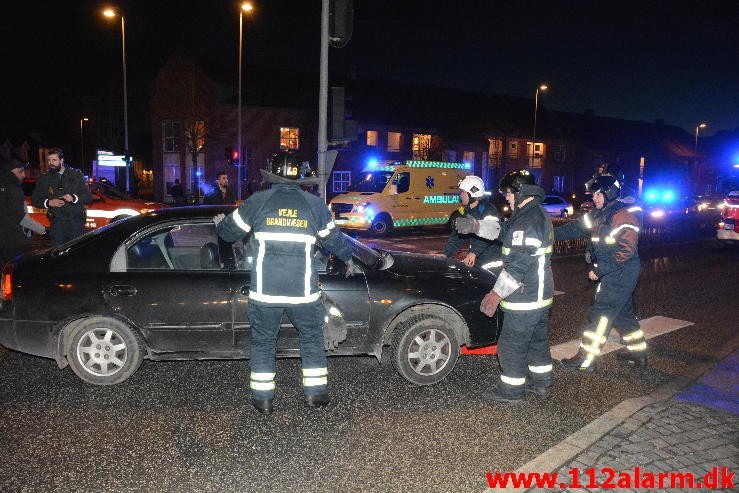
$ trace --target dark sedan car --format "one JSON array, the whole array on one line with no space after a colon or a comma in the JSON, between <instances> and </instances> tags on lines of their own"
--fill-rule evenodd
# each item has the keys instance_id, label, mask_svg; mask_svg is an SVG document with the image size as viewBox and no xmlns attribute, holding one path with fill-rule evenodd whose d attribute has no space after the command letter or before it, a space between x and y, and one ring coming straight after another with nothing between
<instances>
[{"instance_id":1,"label":"dark sedan car","mask_svg":"<svg viewBox=\"0 0 739 493\"><path fill-rule=\"evenodd\" d=\"M56 360L61 369L68 364L81 379L92 384L117 384L136 372L142 360L227 359L248 358L250 327L246 309L250 273L255 260L247 240L228 244L219 239L211 217L233 210L228 207L188 207L157 210L105 226L59 247L19 257L4 267L2 279L3 302L0 311L0 344L8 348ZM453 369L463 343L471 348L496 342L502 317L486 318L479 310L479 302L495 282L495 276L486 270L466 268L461 262L425 255L372 249L351 238L353 257L364 273L346 279L344 263L317 248L321 284L329 317L338 317L347 327L348 337L331 355L369 354L379 358L389 345L394 368L406 379L418 385L437 383ZM298 333L285 318L278 342L278 356L299 356Z\"/></svg>"}]
</instances>

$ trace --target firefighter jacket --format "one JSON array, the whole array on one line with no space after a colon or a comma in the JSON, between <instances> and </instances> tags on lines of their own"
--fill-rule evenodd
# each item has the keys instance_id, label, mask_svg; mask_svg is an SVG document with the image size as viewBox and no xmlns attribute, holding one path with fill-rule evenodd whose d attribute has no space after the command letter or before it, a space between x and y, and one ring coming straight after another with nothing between
<instances>
[{"instance_id":1,"label":"firefighter jacket","mask_svg":"<svg viewBox=\"0 0 739 493\"><path fill-rule=\"evenodd\" d=\"M515 210L505 225L502 234L503 271L499 275L494 289L502 299L500 306L504 311L529 312L548 309L553 301L553 277L551 267L551 257L553 249L553 229L550 217L541 205L543 197L535 195L534 200Z\"/></svg>"},{"instance_id":2,"label":"firefighter jacket","mask_svg":"<svg viewBox=\"0 0 739 493\"><path fill-rule=\"evenodd\" d=\"M638 248L639 219L641 210L638 206L616 200L608 203L601 209L596 209L582 216L578 220L559 227L555 229L555 240L567 240L584 237L589 238L592 243L593 259L592 271L600 278L615 273L619 273L628 265L632 263L639 263Z\"/></svg>"},{"instance_id":3,"label":"firefighter jacket","mask_svg":"<svg viewBox=\"0 0 739 493\"><path fill-rule=\"evenodd\" d=\"M47 173L39 177L31 198L32 205L37 208L47 208L47 214L52 221L59 219L64 221L71 220L78 220L84 222L85 212L85 205L92 203L92 195L89 188L85 182L82 174L79 170L71 168L65 166L63 173ZM62 197L69 193L73 198L72 202L67 202L61 207L48 207L48 200Z\"/></svg>"},{"instance_id":4,"label":"firefighter jacket","mask_svg":"<svg viewBox=\"0 0 739 493\"><path fill-rule=\"evenodd\" d=\"M8 170L1 169L0 172L0 234L4 245L24 246L28 244L30 240L26 236L20 223L26 215L25 199L23 190L21 184L15 174Z\"/></svg>"},{"instance_id":5,"label":"firefighter jacket","mask_svg":"<svg viewBox=\"0 0 739 493\"><path fill-rule=\"evenodd\" d=\"M351 258L351 246L332 220L329 209L321 199L302 190L296 185L276 184L269 190L256 193L218 224L218 231L221 238L230 243L250 234L249 240L256 255L255 266L251 276L249 300L258 304L287 305L310 303L321 299L314 253L317 242L344 262Z\"/></svg>"},{"instance_id":6,"label":"firefighter jacket","mask_svg":"<svg viewBox=\"0 0 739 493\"><path fill-rule=\"evenodd\" d=\"M470 251L476 255L479 264L482 257L488 258L487 253L496 250L493 245L492 241L481 238L472 234L466 234L460 235L453 226L444 253L445 256L450 257L462 246L465 240L469 240L470 247ZM494 205L485 201L479 201L476 207L472 208L469 205L465 206L461 206L453 212L450 219L453 221L459 217L471 216L479 220L490 220L499 221L498 215Z\"/></svg>"}]
</instances>

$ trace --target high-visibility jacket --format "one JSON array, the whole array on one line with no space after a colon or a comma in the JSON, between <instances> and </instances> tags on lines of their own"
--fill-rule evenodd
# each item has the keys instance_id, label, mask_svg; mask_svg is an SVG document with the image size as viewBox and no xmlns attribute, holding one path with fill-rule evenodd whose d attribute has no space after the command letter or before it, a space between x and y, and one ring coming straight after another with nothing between
<instances>
[{"instance_id":1,"label":"high-visibility jacket","mask_svg":"<svg viewBox=\"0 0 739 493\"><path fill-rule=\"evenodd\" d=\"M289 305L311 303L320 299L317 270L313 259L317 242L344 262L351 258L351 246L332 220L329 209L321 199L302 190L296 185L276 184L269 190L256 193L218 224L219 235L226 241L233 242L249 234L252 251L256 252L255 266L251 276L249 297L251 302L275 305Z\"/></svg>"},{"instance_id":2,"label":"high-visibility jacket","mask_svg":"<svg viewBox=\"0 0 739 493\"><path fill-rule=\"evenodd\" d=\"M608 203L601 209L596 209L582 216L578 220L559 227L554 230L555 240L566 240L584 237L591 238L594 259L592 270L599 278L622 270L627 263L639 263L638 248L638 237L640 220L633 213L640 213L641 209L629 211L630 208L639 207L616 200Z\"/></svg>"},{"instance_id":3,"label":"high-visibility jacket","mask_svg":"<svg viewBox=\"0 0 739 493\"><path fill-rule=\"evenodd\" d=\"M534 200L521 207L516 209L504 226L502 236L503 270L499 275L494 289L503 298L499 305L503 311L537 311L548 309L553 301L553 277L551 267L551 257L553 249L553 230L551 218L541 205L542 197L535 195Z\"/></svg>"}]
</instances>

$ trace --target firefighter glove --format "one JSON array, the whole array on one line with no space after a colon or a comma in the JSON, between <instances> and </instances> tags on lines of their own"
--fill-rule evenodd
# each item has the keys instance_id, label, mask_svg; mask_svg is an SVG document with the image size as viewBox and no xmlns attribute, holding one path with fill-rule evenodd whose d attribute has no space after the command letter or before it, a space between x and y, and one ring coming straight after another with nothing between
<instances>
[{"instance_id":1,"label":"firefighter glove","mask_svg":"<svg viewBox=\"0 0 739 493\"><path fill-rule=\"evenodd\" d=\"M492 289L483 299L480 306L480 310L489 317L492 317L496 310L501 300L501 296Z\"/></svg>"},{"instance_id":2,"label":"firefighter glove","mask_svg":"<svg viewBox=\"0 0 739 493\"><path fill-rule=\"evenodd\" d=\"M332 351L338 348L338 345L346 339L347 333L346 323L342 317L331 316L327 316L323 328L324 341L325 349Z\"/></svg>"},{"instance_id":3,"label":"firefighter glove","mask_svg":"<svg viewBox=\"0 0 739 493\"><path fill-rule=\"evenodd\" d=\"M455 228L459 234L476 234L479 229L479 225L478 221L474 218L469 216L463 216L456 219L455 224Z\"/></svg>"},{"instance_id":4,"label":"firefighter glove","mask_svg":"<svg viewBox=\"0 0 739 493\"><path fill-rule=\"evenodd\" d=\"M361 273L362 271L354 262L351 258L346 261L345 262L346 267L345 276L347 278L351 277L356 274Z\"/></svg>"},{"instance_id":5,"label":"firefighter glove","mask_svg":"<svg viewBox=\"0 0 739 493\"><path fill-rule=\"evenodd\" d=\"M218 225L221 221L225 219L226 215L222 213L213 217L212 219L215 225L218 226Z\"/></svg>"}]
</instances>

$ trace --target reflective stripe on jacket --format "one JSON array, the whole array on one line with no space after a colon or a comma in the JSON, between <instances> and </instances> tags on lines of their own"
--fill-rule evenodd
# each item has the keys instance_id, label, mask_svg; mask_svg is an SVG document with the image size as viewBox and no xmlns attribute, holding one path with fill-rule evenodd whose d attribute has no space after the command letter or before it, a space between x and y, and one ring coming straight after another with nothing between
<instances>
[{"instance_id":1,"label":"reflective stripe on jacket","mask_svg":"<svg viewBox=\"0 0 739 493\"><path fill-rule=\"evenodd\" d=\"M250 233L249 240L256 255L255 266L251 278L249 299L255 302L278 305L310 303L319 299L320 293L314 255L315 246L317 242L344 261L351 259L351 247L333 221L328 208L319 198L301 190L298 186L279 184L266 191L256 193L218 224L219 235L226 241L232 242L242 238Z\"/></svg>"}]
</instances>

